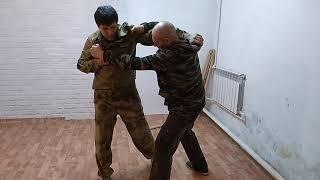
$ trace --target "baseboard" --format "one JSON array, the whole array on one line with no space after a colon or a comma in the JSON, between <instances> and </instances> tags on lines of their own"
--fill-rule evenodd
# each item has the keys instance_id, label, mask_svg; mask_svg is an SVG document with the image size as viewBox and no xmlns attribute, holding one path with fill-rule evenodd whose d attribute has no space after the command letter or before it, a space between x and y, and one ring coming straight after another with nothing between
<instances>
[{"instance_id":1,"label":"baseboard","mask_svg":"<svg viewBox=\"0 0 320 180\"><path fill-rule=\"evenodd\" d=\"M212 120L226 133L237 143L238 143L241 148L245 151L254 159L268 172L276 179L279 180L285 180L285 178L283 177L270 165L257 154L241 140L238 138L225 126L211 113L206 109L204 107L203 112Z\"/></svg>"}]
</instances>

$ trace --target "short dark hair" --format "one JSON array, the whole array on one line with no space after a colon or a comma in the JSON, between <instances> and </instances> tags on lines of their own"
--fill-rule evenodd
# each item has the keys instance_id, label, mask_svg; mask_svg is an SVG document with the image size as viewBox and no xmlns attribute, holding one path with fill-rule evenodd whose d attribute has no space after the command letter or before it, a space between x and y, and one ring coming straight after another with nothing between
<instances>
[{"instance_id":1,"label":"short dark hair","mask_svg":"<svg viewBox=\"0 0 320 180\"><path fill-rule=\"evenodd\" d=\"M117 23L118 21L118 15L116 11L113 7L109 5L104 5L106 6L99 6L94 14L95 21L98 27L99 26L102 24L102 25L106 25L108 26L115 22Z\"/></svg>"}]
</instances>

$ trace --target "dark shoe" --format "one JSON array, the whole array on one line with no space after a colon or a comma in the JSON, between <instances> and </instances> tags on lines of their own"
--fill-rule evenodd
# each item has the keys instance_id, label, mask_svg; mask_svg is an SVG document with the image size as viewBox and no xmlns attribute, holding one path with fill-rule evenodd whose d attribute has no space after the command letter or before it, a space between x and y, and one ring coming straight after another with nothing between
<instances>
[{"instance_id":1,"label":"dark shoe","mask_svg":"<svg viewBox=\"0 0 320 180\"><path fill-rule=\"evenodd\" d=\"M98 172L98 180L111 180L111 177L109 176L103 177L99 171Z\"/></svg>"},{"instance_id":2,"label":"dark shoe","mask_svg":"<svg viewBox=\"0 0 320 180\"><path fill-rule=\"evenodd\" d=\"M186 163L187 167L204 176L208 176L209 172L208 174L208 170L201 170L194 168L193 164L191 163L193 162L187 161Z\"/></svg>"},{"instance_id":3,"label":"dark shoe","mask_svg":"<svg viewBox=\"0 0 320 180\"><path fill-rule=\"evenodd\" d=\"M110 176L106 177L98 176L98 180L111 180Z\"/></svg>"}]
</instances>

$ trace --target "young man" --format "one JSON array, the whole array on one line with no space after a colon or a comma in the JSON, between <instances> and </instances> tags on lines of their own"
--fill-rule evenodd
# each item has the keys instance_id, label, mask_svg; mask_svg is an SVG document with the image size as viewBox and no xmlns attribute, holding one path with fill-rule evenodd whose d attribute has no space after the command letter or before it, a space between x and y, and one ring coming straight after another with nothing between
<instances>
[{"instance_id":1,"label":"young man","mask_svg":"<svg viewBox=\"0 0 320 180\"><path fill-rule=\"evenodd\" d=\"M99 44L105 50L111 51L115 55L129 54L135 56L136 46L137 42L146 45L153 45L150 34L145 33L155 25L155 23L146 23L141 26L137 26L133 28L124 23L121 25L118 24L118 16L116 10L111 6L99 6L95 12L94 17L99 30L90 35L86 41L82 52L77 64L77 68L84 73L94 73L93 87L94 91L95 117L95 137L96 159L99 178L105 180L109 180L113 170L110 166L112 162L111 142L117 115L119 114L122 120L125 124L130 135L136 147L147 159L151 159L154 154L154 140L148 125L144 116L140 98L136 88L135 81L135 70L128 70L118 71L115 67L106 65L103 61L92 57L89 51L92 45Z\"/></svg>"},{"instance_id":2,"label":"young man","mask_svg":"<svg viewBox=\"0 0 320 180\"><path fill-rule=\"evenodd\" d=\"M156 54L140 58L129 55L118 56L109 51L103 51L100 46L96 45L91 48L91 52L94 57L105 60L106 64L111 65L126 70L130 69L143 70L155 70L157 74L158 82L160 89L160 93L165 99L165 104L168 106L169 114L158 135L155 144L155 153L151 170L150 180L170 180L172 157L178 146L179 142L181 142L185 150L190 161L186 162L188 166L198 172L204 175L208 175L208 170L207 163L200 147L197 139L192 129L195 121L205 104L205 95L201 72L197 53L201 46L192 45L185 39L180 39L177 35L175 27L170 22L160 22L152 29L152 38L154 43L159 49Z\"/></svg>"}]
</instances>

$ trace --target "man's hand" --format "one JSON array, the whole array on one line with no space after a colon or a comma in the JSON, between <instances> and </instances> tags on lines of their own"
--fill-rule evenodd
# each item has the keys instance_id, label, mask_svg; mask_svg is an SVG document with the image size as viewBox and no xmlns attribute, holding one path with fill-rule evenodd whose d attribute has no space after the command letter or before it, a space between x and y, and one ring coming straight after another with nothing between
<instances>
[{"instance_id":1,"label":"man's hand","mask_svg":"<svg viewBox=\"0 0 320 180\"><path fill-rule=\"evenodd\" d=\"M144 26L142 25L136 25L132 27L131 32L134 34L143 34L145 30Z\"/></svg>"},{"instance_id":2,"label":"man's hand","mask_svg":"<svg viewBox=\"0 0 320 180\"><path fill-rule=\"evenodd\" d=\"M103 52L104 54L103 50L99 44L95 44L94 46L93 44L89 51L94 58L101 59L103 60Z\"/></svg>"},{"instance_id":3,"label":"man's hand","mask_svg":"<svg viewBox=\"0 0 320 180\"><path fill-rule=\"evenodd\" d=\"M93 44L89 51L94 58L96 58L93 60L97 62L99 66L101 66L105 65L105 63L103 57L103 52L104 54L103 50L99 44L95 44L94 46Z\"/></svg>"},{"instance_id":4,"label":"man's hand","mask_svg":"<svg viewBox=\"0 0 320 180\"><path fill-rule=\"evenodd\" d=\"M102 66L106 64L103 60L104 59L91 59L94 61L100 66Z\"/></svg>"},{"instance_id":5,"label":"man's hand","mask_svg":"<svg viewBox=\"0 0 320 180\"><path fill-rule=\"evenodd\" d=\"M196 45L200 47L202 47L203 43L204 40L202 36L198 34L196 34L193 38L191 43L192 45Z\"/></svg>"}]
</instances>

